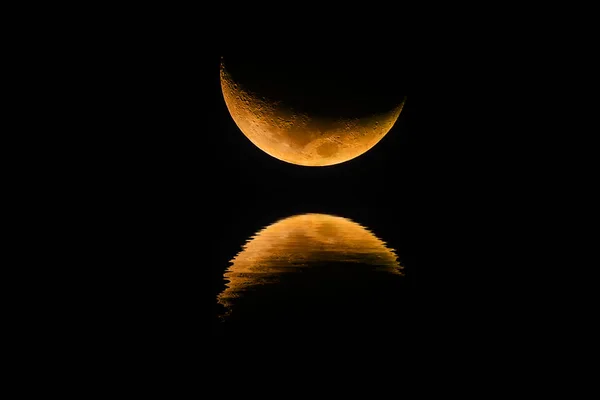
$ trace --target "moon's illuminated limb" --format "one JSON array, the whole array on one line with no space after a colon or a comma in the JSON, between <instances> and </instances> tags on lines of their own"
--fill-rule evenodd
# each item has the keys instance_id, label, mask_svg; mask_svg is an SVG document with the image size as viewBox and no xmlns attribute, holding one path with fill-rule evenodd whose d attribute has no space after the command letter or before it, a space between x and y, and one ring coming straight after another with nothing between
<instances>
[{"instance_id":1,"label":"moon's illuminated limb","mask_svg":"<svg viewBox=\"0 0 600 400\"><path fill-rule=\"evenodd\" d=\"M241 83L236 82L221 63L220 74L222 91L226 105L236 125L251 142L266 153L280 160L298 165L309 166L324 166L338 164L360 156L376 145L391 129L401 113L405 101L388 112L361 118L319 118L292 110L284 104L263 97L244 88Z\"/></svg>"},{"instance_id":2,"label":"moon's illuminated limb","mask_svg":"<svg viewBox=\"0 0 600 400\"><path fill-rule=\"evenodd\" d=\"M333 264L347 266L358 265L366 271L381 271L395 275L405 275L394 251L367 229L359 224L347 218L325 214L310 213L292 216L275 222L257 233L245 244L243 250L234 257L224 276L228 282L225 290L218 296L218 300L229 312L237 299L243 298L246 293L264 285L276 284L283 274L301 272L306 269L325 268Z\"/></svg>"}]
</instances>

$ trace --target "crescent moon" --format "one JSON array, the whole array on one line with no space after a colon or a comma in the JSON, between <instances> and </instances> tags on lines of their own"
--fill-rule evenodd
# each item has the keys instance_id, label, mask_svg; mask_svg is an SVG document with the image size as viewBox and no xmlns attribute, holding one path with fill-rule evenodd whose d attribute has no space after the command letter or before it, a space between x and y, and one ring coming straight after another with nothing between
<instances>
[{"instance_id":1,"label":"crescent moon","mask_svg":"<svg viewBox=\"0 0 600 400\"><path fill-rule=\"evenodd\" d=\"M280 99L270 99L248 89L234 79L221 61L220 78L222 93L229 113L240 130L253 144L266 153L275 158L288 163L304 166L326 166L338 164L351 160L367 152L383 139L395 124L402 110L405 100L391 110L359 118L337 117L319 117L295 110L288 106Z\"/></svg>"}]
</instances>

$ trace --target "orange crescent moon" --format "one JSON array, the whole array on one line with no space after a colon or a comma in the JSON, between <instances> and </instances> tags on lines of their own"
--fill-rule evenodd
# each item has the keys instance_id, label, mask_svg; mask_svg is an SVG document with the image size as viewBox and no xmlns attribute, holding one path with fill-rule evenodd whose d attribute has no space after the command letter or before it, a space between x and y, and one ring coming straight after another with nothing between
<instances>
[{"instance_id":1,"label":"orange crescent moon","mask_svg":"<svg viewBox=\"0 0 600 400\"><path fill-rule=\"evenodd\" d=\"M238 127L251 142L264 152L282 161L301 166L328 166L342 163L360 156L375 146L391 129L401 113L405 100L390 111L359 118L335 118L315 117L289 108L283 102L269 99L247 89L240 82L236 82L221 61L220 74L221 87L226 106L231 116Z\"/></svg>"}]
</instances>

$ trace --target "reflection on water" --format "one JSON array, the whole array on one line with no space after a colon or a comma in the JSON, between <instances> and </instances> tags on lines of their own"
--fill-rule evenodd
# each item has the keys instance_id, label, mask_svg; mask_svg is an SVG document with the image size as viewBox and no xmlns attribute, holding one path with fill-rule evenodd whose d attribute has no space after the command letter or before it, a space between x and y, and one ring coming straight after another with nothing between
<instances>
[{"instance_id":1,"label":"reflection on water","mask_svg":"<svg viewBox=\"0 0 600 400\"><path fill-rule=\"evenodd\" d=\"M223 319L227 320L237 314L248 314L271 313L269 317L278 318L288 315L294 309L308 308L309 304L319 303L318 309L323 310L340 298L347 296L344 305L348 305L348 294L367 296L376 283L381 290L391 290L386 285L396 279L402 279L404 272L393 249L389 248L368 229L349 219L338 216L311 213L293 216L277 221L258 232L247 241L243 248L230 262L230 266L225 272L226 288L218 297L218 301L224 308ZM278 306L280 311L276 316L274 311ZM340 307L339 301L335 307Z\"/></svg>"}]
</instances>

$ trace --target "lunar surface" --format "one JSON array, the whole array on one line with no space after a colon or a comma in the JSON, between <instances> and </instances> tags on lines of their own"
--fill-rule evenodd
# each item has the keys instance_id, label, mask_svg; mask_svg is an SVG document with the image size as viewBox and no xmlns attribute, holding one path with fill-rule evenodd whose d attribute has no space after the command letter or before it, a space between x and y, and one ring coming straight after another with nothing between
<instances>
[{"instance_id":1,"label":"lunar surface","mask_svg":"<svg viewBox=\"0 0 600 400\"><path fill-rule=\"evenodd\" d=\"M244 245L242 250L230 261L230 267L225 271L226 289L218 295L218 302L226 308L225 316L229 315L238 302L253 296L263 288L269 286L281 285L281 281L288 278L298 281L305 279L314 291L319 282L327 281L326 277L332 277L330 281L341 282L362 273L361 278L381 274L403 276L404 272L393 249L387 247L385 243L363 226L347 218L325 214L301 214L282 219L270 225L257 233ZM301 285L300 296L310 295Z\"/></svg>"},{"instance_id":2,"label":"lunar surface","mask_svg":"<svg viewBox=\"0 0 600 400\"><path fill-rule=\"evenodd\" d=\"M282 161L303 166L326 166L342 163L360 156L375 146L390 130L396 122L403 108L404 100L390 109L365 116L318 115L298 110L286 103L285 99L267 97L247 87L244 83L236 80L222 62L220 69L221 88L225 103L233 120L245 136L255 145L266 153Z\"/></svg>"}]
</instances>

